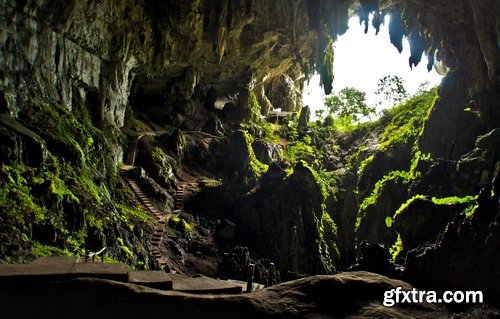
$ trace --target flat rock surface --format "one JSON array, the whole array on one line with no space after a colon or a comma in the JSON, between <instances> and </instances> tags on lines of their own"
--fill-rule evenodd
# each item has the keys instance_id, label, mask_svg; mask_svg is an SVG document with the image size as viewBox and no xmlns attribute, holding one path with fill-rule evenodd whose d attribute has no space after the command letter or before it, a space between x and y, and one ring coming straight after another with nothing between
<instances>
[{"instance_id":1,"label":"flat rock surface","mask_svg":"<svg viewBox=\"0 0 500 319\"><path fill-rule=\"evenodd\" d=\"M177 291L195 293L211 293L215 294L224 293L241 293L242 289L241 285L231 282L223 280L220 280L202 276L198 277L190 277L174 274L170 274L173 282L173 289Z\"/></svg>"},{"instance_id":2,"label":"flat rock surface","mask_svg":"<svg viewBox=\"0 0 500 319\"><path fill-rule=\"evenodd\" d=\"M168 274L163 271L131 271L129 273L128 282L130 283L137 284L157 289L168 290L172 289L173 284L172 280Z\"/></svg>"},{"instance_id":3,"label":"flat rock surface","mask_svg":"<svg viewBox=\"0 0 500 319\"><path fill-rule=\"evenodd\" d=\"M13 280L25 278L44 280L58 280L69 279L86 276L104 279L108 279L126 282L128 279L128 269L123 263L118 263L86 262L78 257L41 257L29 264L0 265L0 280Z\"/></svg>"}]
</instances>

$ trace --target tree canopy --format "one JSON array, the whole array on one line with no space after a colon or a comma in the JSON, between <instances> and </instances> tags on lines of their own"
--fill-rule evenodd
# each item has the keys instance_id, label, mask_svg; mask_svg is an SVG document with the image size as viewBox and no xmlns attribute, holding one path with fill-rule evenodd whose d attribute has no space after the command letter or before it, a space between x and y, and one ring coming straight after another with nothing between
<instances>
[{"instance_id":1,"label":"tree canopy","mask_svg":"<svg viewBox=\"0 0 500 319\"><path fill-rule=\"evenodd\" d=\"M371 116L375 114L375 108L367 106L365 94L366 93L352 87L345 87L337 94L333 94L326 97L324 101L326 107L329 114L336 118L344 120L349 120L349 122L359 122L364 117L371 118Z\"/></svg>"}]
</instances>

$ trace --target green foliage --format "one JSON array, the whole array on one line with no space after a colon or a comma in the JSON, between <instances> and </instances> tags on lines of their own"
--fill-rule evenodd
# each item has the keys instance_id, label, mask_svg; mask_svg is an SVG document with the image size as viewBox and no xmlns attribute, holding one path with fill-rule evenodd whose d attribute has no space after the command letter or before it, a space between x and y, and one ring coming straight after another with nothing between
<instances>
[{"instance_id":1,"label":"green foliage","mask_svg":"<svg viewBox=\"0 0 500 319\"><path fill-rule=\"evenodd\" d=\"M315 159L315 150L311 143L311 139L309 136L305 136L300 140L298 140L286 146L284 154L285 158L291 163L295 165L298 161L303 160L311 165Z\"/></svg>"},{"instance_id":2,"label":"green foliage","mask_svg":"<svg viewBox=\"0 0 500 319\"><path fill-rule=\"evenodd\" d=\"M185 220L176 215L174 215L169 219L168 224L169 226L187 236L187 237L191 237L193 234L193 227Z\"/></svg>"},{"instance_id":3,"label":"green foliage","mask_svg":"<svg viewBox=\"0 0 500 319\"><path fill-rule=\"evenodd\" d=\"M404 103L387 111L383 118L379 121L383 124L387 123L383 132L380 136L380 142L379 150L385 150L391 145L397 143L409 143L413 144L423 129L423 125L428 116L429 113L438 97L438 93L436 87L430 91L425 92L412 98Z\"/></svg>"},{"instance_id":4,"label":"green foliage","mask_svg":"<svg viewBox=\"0 0 500 319\"><path fill-rule=\"evenodd\" d=\"M34 256L39 257L58 256L71 256L72 254L66 249L62 249L55 247L43 244L40 243L36 241L32 243L32 252Z\"/></svg>"},{"instance_id":5,"label":"green foliage","mask_svg":"<svg viewBox=\"0 0 500 319\"><path fill-rule=\"evenodd\" d=\"M375 108L370 107L366 104L365 93L352 87L345 87L336 95L330 95L326 97L324 101L328 112L336 118L348 123L358 123L361 118L369 118L375 114Z\"/></svg>"},{"instance_id":6,"label":"green foliage","mask_svg":"<svg viewBox=\"0 0 500 319\"><path fill-rule=\"evenodd\" d=\"M385 223L388 228L390 228L392 225L393 221L392 217L388 216L387 216L385 220Z\"/></svg>"},{"instance_id":7,"label":"green foliage","mask_svg":"<svg viewBox=\"0 0 500 319\"><path fill-rule=\"evenodd\" d=\"M407 200L406 202L401 205L395 213L394 216L395 217L403 212L407 207L413 203L413 201L426 198L424 195L415 195Z\"/></svg>"},{"instance_id":8,"label":"green foliage","mask_svg":"<svg viewBox=\"0 0 500 319\"><path fill-rule=\"evenodd\" d=\"M364 170L373 160L375 156L372 154L360 162L358 169L358 175L362 175L361 174Z\"/></svg>"},{"instance_id":9,"label":"green foliage","mask_svg":"<svg viewBox=\"0 0 500 319\"><path fill-rule=\"evenodd\" d=\"M42 221L45 217L43 206L31 193L31 186L28 180L23 176L27 169L21 165L15 166L2 166L1 170L2 174L0 181L0 206L2 210L0 229L8 225L12 228L24 232L28 231L28 225ZM8 232L8 229L2 229L2 233Z\"/></svg>"},{"instance_id":10,"label":"green foliage","mask_svg":"<svg viewBox=\"0 0 500 319\"><path fill-rule=\"evenodd\" d=\"M403 102L408 98L408 94L404 85L404 79L397 75L386 75L378 80L378 87L375 93L377 97L377 105L386 107L384 108L389 108L399 104Z\"/></svg>"},{"instance_id":11,"label":"green foliage","mask_svg":"<svg viewBox=\"0 0 500 319\"><path fill-rule=\"evenodd\" d=\"M252 144L254 140L253 136L246 131L242 131L244 135L245 139L245 142L247 146L249 159L249 165L253 175L256 177L260 177L261 175L267 171L268 167L267 165L262 163L257 159L253 150Z\"/></svg>"},{"instance_id":12,"label":"green foliage","mask_svg":"<svg viewBox=\"0 0 500 319\"><path fill-rule=\"evenodd\" d=\"M118 209L120 213L120 218L128 227L133 229L134 225L135 225L141 222L152 227L155 223L155 219L150 215L138 206L129 204L117 203L115 204Z\"/></svg>"},{"instance_id":13,"label":"green foliage","mask_svg":"<svg viewBox=\"0 0 500 319\"><path fill-rule=\"evenodd\" d=\"M389 251L391 255L391 261L394 262L402 250L403 248L403 243L400 235L399 233L396 241L389 249Z\"/></svg>"},{"instance_id":14,"label":"green foliage","mask_svg":"<svg viewBox=\"0 0 500 319\"><path fill-rule=\"evenodd\" d=\"M432 202L436 204L437 205L445 205L468 204L473 202L475 203L477 199L477 196L468 196L462 197L452 196L454 197L450 197L440 198L432 197Z\"/></svg>"},{"instance_id":15,"label":"green foliage","mask_svg":"<svg viewBox=\"0 0 500 319\"><path fill-rule=\"evenodd\" d=\"M469 195L468 196L460 197L455 196L442 198L431 197L427 197L419 194L412 197L399 207L399 209L395 212L394 217L400 214L405 211L408 206L412 204L416 200L423 199L427 199L431 200L434 204L439 205L450 205L465 204L469 204L469 208L465 210L469 213L473 212L473 208L477 202L477 196L473 196Z\"/></svg>"},{"instance_id":16,"label":"green foliage","mask_svg":"<svg viewBox=\"0 0 500 319\"><path fill-rule=\"evenodd\" d=\"M221 180L216 179L202 178L200 181L200 183L203 187L208 188L217 188L223 186L223 181Z\"/></svg>"},{"instance_id":17,"label":"green foliage","mask_svg":"<svg viewBox=\"0 0 500 319\"><path fill-rule=\"evenodd\" d=\"M388 181L393 181L397 180L404 184L408 184L413 178L410 172L402 171L392 171L376 182L374 189L371 194L364 199L360 206L360 211L365 211L369 205L370 206L375 205L379 198L382 193L383 189Z\"/></svg>"},{"instance_id":18,"label":"green foliage","mask_svg":"<svg viewBox=\"0 0 500 319\"><path fill-rule=\"evenodd\" d=\"M129 247L125 245L123 238L119 237L117 238L117 242L119 245L121 250L129 259L133 259L134 255L133 254Z\"/></svg>"},{"instance_id":19,"label":"green foliage","mask_svg":"<svg viewBox=\"0 0 500 319\"><path fill-rule=\"evenodd\" d=\"M281 129L280 125L276 124L269 123L265 121L262 121L261 126L260 124L259 128L262 132L262 139L269 142L274 143L275 143L279 142L280 138L278 133Z\"/></svg>"},{"instance_id":20,"label":"green foliage","mask_svg":"<svg viewBox=\"0 0 500 319\"><path fill-rule=\"evenodd\" d=\"M253 91L249 89L248 92L247 109L248 107L249 117L247 121L248 121L252 123L260 123L262 122L261 111L261 107L254 92Z\"/></svg>"},{"instance_id":21,"label":"green foliage","mask_svg":"<svg viewBox=\"0 0 500 319\"><path fill-rule=\"evenodd\" d=\"M470 204L464 211L464 213L467 218L471 218L474 214L478 207L478 204Z\"/></svg>"}]
</instances>

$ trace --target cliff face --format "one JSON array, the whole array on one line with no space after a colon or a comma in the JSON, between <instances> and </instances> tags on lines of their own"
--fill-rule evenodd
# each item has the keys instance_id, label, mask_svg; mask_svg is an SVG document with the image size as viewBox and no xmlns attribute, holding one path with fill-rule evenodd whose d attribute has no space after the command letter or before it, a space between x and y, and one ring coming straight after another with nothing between
<instances>
[{"instance_id":1,"label":"cliff face","mask_svg":"<svg viewBox=\"0 0 500 319\"><path fill-rule=\"evenodd\" d=\"M295 112L301 108L300 92L307 77L318 71L326 93L331 91L333 52L331 45L337 36L346 30L348 17L356 13L365 17L371 12L391 13L391 41L398 49L403 36L408 36L411 44L410 67L417 64L424 51L451 70L443 81L437 101L423 124L423 132L392 148L376 154L359 179L354 173L344 174L340 202L324 199L310 172L298 172L273 182L271 187L261 180L263 187L241 198L232 198L228 215L238 220L249 231L241 236L260 237L255 247L265 253L267 242L282 241L291 247L282 251L277 245L269 255L279 259L283 270L302 272L327 272L340 264L345 268L353 261L356 227L360 238L389 242L396 237L395 233L385 234L384 220L379 217L401 205L407 197L417 194L450 196L475 194L498 174L498 159L493 144L480 147L482 156L473 152L477 138L499 127L500 5L496 0L475 1L463 0L423 1L415 0L374 1L278 0L191 0L187 1L127 0L120 1L0 0L0 164L1 206L16 226L0 231L15 238L0 248L1 255L26 248L26 236L37 236L41 242L81 248L83 239L89 232L91 247L103 246L108 241L121 243L116 256L135 264L148 263L142 228L134 228L138 218L127 199L131 197L120 181L117 167L122 161L128 137L153 129L164 134L153 141L139 141L139 164L155 166L159 183L171 192L162 192L164 208L173 209L173 187L180 167L191 160L211 171L230 170L251 184L266 167L256 165L255 153L245 144L245 154L232 154L225 142L241 122L256 138L265 135L250 123L274 108ZM394 174L387 178L390 182L377 190L375 184L393 171L409 169L414 142L421 152L433 159L422 159L417 169L422 178L408 188L407 177ZM331 215L340 228L323 230L324 206L336 210ZM460 173L480 179L456 190L443 181L463 182ZM356 202L372 192L380 192L383 199L362 207ZM335 258L335 242L340 244L341 263L331 266ZM358 209L370 216L354 226ZM270 218L289 223L266 228ZM67 227L82 236L70 237L66 231ZM414 258L410 262L425 264L429 260ZM277 146L268 157L270 162L279 151ZM435 252L440 262L446 258L440 250ZM155 163L152 145L161 159ZM410 267L409 277L418 278ZM16 220L20 210L28 212ZM237 158L239 163L226 163ZM133 116L140 115L142 123Z\"/></svg>"}]
</instances>

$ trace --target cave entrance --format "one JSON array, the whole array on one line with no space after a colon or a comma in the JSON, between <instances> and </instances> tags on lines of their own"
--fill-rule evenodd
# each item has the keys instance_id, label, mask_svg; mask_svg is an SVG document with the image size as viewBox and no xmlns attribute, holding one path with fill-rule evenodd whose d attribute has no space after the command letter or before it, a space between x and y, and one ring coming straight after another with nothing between
<instances>
[{"instance_id":1,"label":"cave entrance","mask_svg":"<svg viewBox=\"0 0 500 319\"><path fill-rule=\"evenodd\" d=\"M332 94L338 94L344 87L352 87L366 93L366 105L376 107L377 115L383 110L393 106L383 100L380 95L375 94L378 88L378 80L388 75L399 76L404 82L404 86L409 97L413 96L420 90L433 87L439 85L444 74L440 68L440 75L434 66L429 72L427 69L428 57L424 54L420 63L411 69L409 65L410 47L408 40L404 37L403 44L403 50L400 54L390 41L389 30L390 15L386 15L378 33L371 26L372 15L370 18L370 27L365 35L364 26L360 24L359 18L355 16L349 19L349 28L344 34L339 36L334 43L333 86ZM326 113L324 102L325 94L320 85L319 75L315 74L305 86L303 93L303 105L309 105L312 110L312 120L318 119L318 111L324 110L323 117Z\"/></svg>"}]
</instances>

